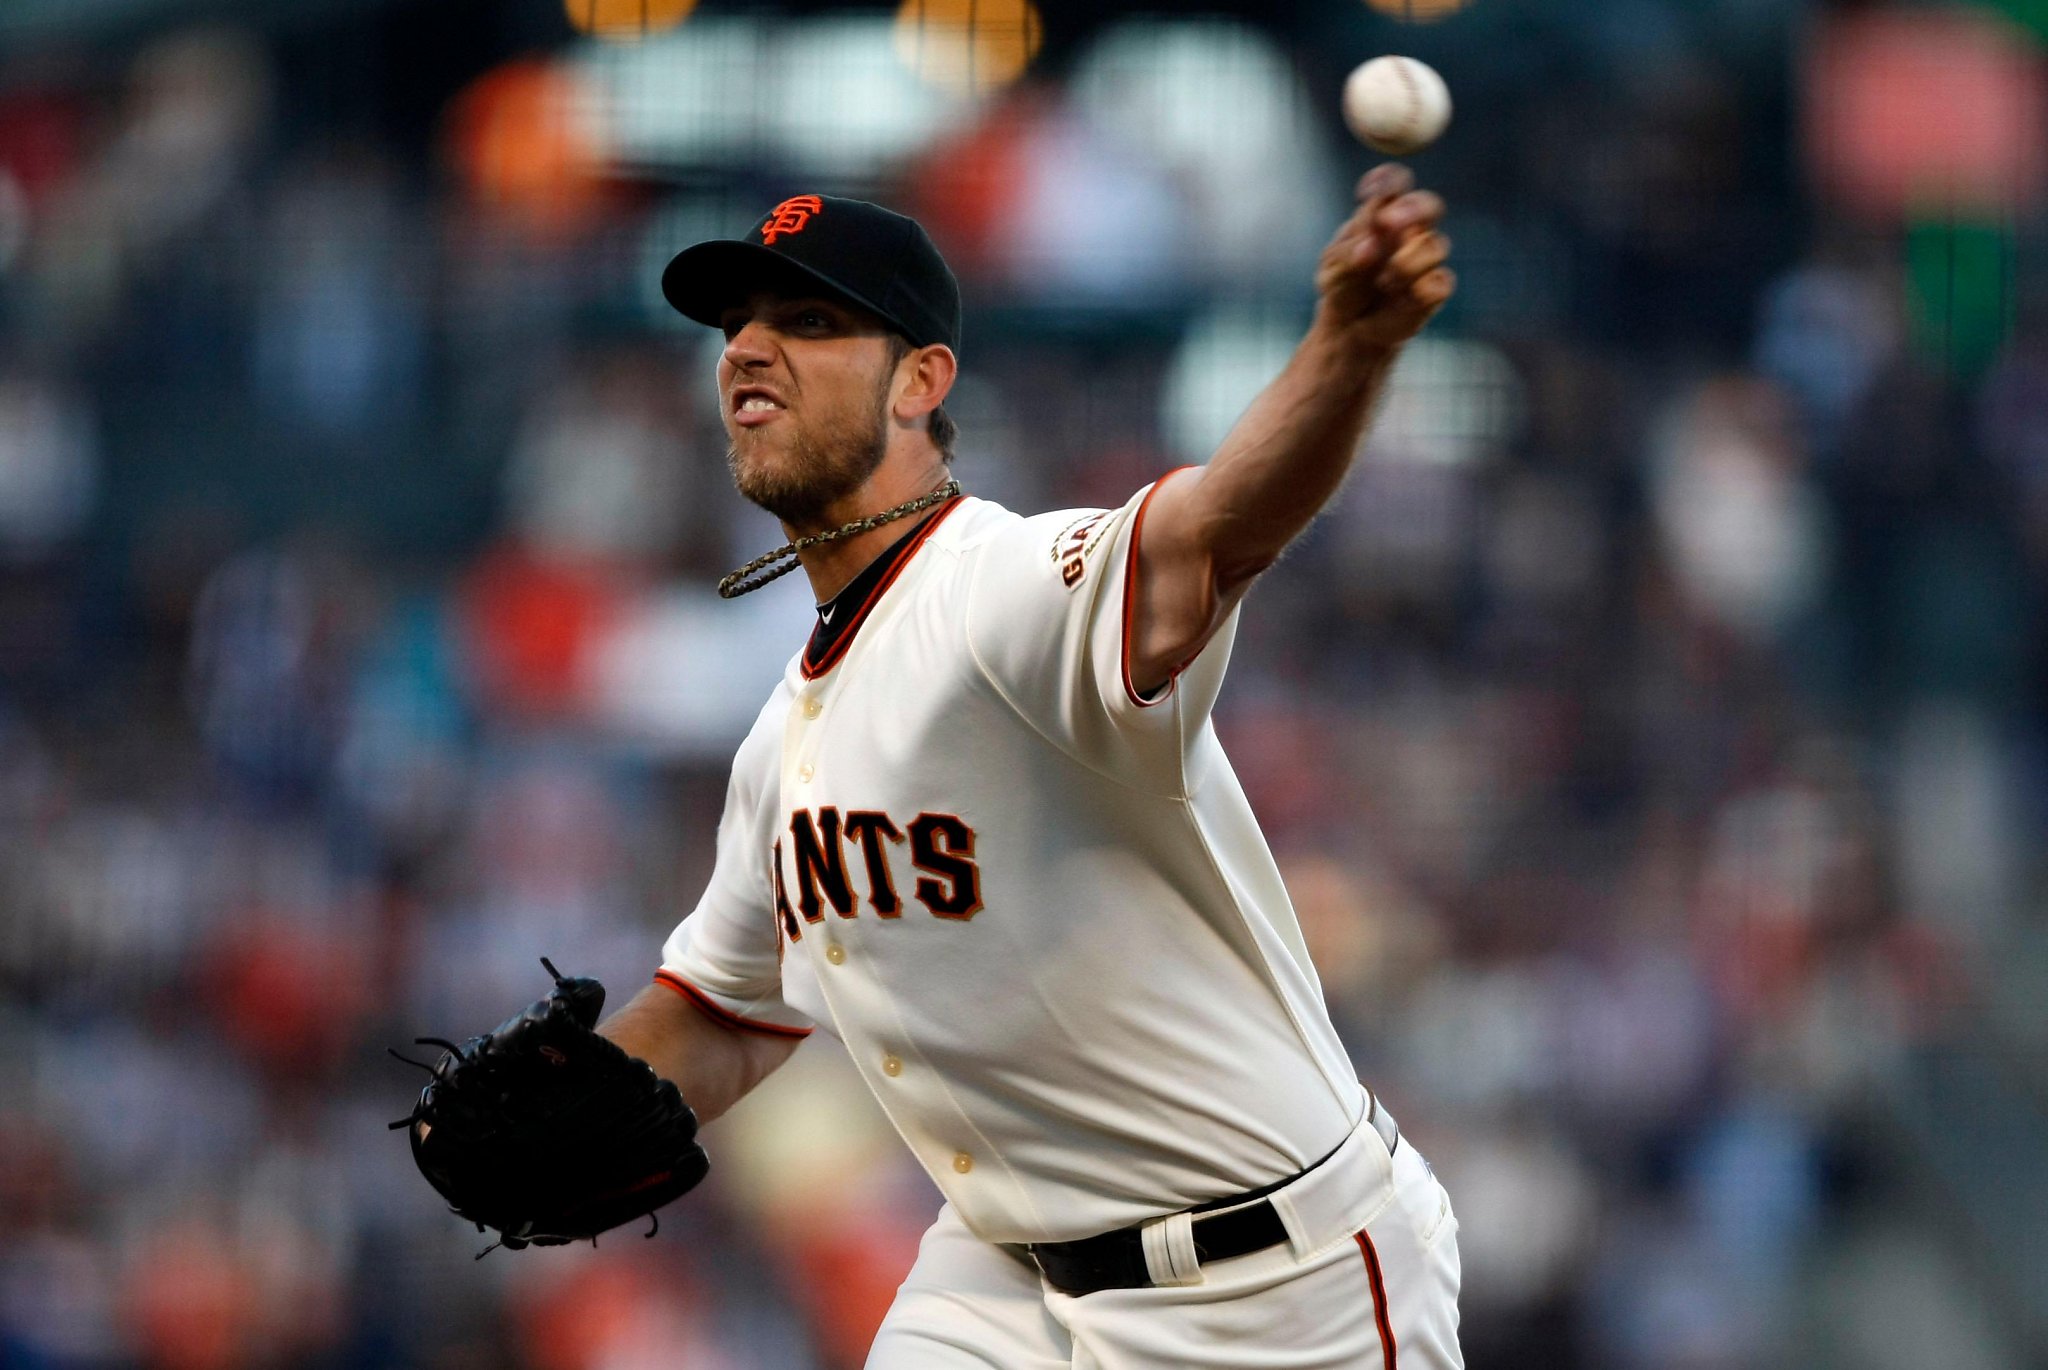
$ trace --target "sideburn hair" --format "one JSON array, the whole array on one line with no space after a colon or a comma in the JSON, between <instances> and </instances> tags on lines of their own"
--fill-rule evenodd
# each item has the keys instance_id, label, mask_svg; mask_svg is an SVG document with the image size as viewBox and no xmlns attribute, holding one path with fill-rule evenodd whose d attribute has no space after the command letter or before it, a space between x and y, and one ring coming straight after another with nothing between
<instances>
[{"instance_id":1,"label":"sideburn hair","mask_svg":"<svg viewBox=\"0 0 2048 1370\"><path fill-rule=\"evenodd\" d=\"M945 462L950 464L954 457L954 448L958 435L957 424L941 404L928 414L928 430L930 438ZM915 348L905 335L891 331L887 336L889 347L889 365L892 369Z\"/></svg>"}]
</instances>

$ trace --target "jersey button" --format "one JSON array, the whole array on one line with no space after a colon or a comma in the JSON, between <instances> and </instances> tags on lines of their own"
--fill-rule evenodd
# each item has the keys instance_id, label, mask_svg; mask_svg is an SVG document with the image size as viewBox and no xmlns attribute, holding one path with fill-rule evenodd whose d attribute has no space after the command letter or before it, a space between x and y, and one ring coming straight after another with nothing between
<instances>
[{"instance_id":1,"label":"jersey button","mask_svg":"<svg viewBox=\"0 0 2048 1370\"><path fill-rule=\"evenodd\" d=\"M953 1169L960 1174L967 1174L972 1170L974 1162L972 1156L965 1152L960 1152L955 1155L952 1163Z\"/></svg>"},{"instance_id":2,"label":"jersey button","mask_svg":"<svg viewBox=\"0 0 2048 1370\"><path fill-rule=\"evenodd\" d=\"M886 1075L893 1077L899 1076L903 1068L903 1063L900 1058L893 1054L885 1054L881 1063L881 1068Z\"/></svg>"},{"instance_id":3,"label":"jersey button","mask_svg":"<svg viewBox=\"0 0 2048 1370\"><path fill-rule=\"evenodd\" d=\"M827 961L835 965L843 964L847 955L844 946L836 943L827 945L825 953Z\"/></svg>"},{"instance_id":4,"label":"jersey button","mask_svg":"<svg viewBox=\"0 0 2048 1370\"><path fill-rule=\"evenodd\" d=\"M808 762L799 767L797 774L799 781L803 783L808 783L814 778L814 767Z\"/></svg>"},{"instance_id":5,"label":"jersey button","mask_svg":"<svg viewBox=\"0 0 2048 1370\"><path fill-rule=\"evenodd\" d=\"M804 716L808 719L816 719L822 713L823 707L821 700L815 697L811 697L804 702L803 709Z\"/></svg>"}]
</instances>

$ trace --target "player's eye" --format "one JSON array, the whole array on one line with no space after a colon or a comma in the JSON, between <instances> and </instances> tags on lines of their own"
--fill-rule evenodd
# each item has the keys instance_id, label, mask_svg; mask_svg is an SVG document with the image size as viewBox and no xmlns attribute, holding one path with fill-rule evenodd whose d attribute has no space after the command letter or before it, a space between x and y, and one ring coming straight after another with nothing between
<instances>
[{"instance_id":1,"label":"player's eye","mask_svg":"<svg viewBox=\"0 0 2048 1370\"><path fill-rule=\"evenodd\" d=\"M731 342L745 326L747 322L745 318L729 317L721 321L721 330L726 341Z\"/></svg>"}]
</instances>

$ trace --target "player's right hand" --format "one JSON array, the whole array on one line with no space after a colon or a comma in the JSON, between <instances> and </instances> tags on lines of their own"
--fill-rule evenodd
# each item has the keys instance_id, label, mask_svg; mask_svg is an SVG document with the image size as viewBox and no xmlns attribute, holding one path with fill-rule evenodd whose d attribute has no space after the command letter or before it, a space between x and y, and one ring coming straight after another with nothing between
<instances>
[{"instance_id":1,"label":"player's right hand","mask_svg":"<svg viewBox=\"0 0 2048 1370\"><path fill-rule=\"evenodd\" d=\"M1335 330L1351 344L1374 350L1394 349L1416 335L1455 290L1455 275L1447 266L1451 243L1438 228L1446 208L1440 196L1414 189L1413 176L1406 167L1391 162L1374 168L1355 187L1359 205L1323 251L1315 278L1319 297L1316 326Z\"/></svg>"}]
</instances>

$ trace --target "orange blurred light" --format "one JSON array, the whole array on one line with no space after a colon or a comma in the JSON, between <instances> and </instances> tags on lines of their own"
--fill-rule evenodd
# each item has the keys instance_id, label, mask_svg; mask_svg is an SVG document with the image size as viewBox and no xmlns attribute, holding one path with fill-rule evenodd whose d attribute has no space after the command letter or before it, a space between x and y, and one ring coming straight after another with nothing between
<instances>
[{"instance_id":1,"label":"orange blurred light","mask_svg":"<svg viewBox=\"0 0 2048 1370\"><path fill-rule=\"evenodd\" d=\"M1449 17L1467 6L1468 0L1366 0L1372 9L1384 15L1409 23L1433 23Z\"/></svg>"},{"instance_id":2,"label":"orange blurred light","mask_svg":"<svg viewBox=\"0 0 2048 1370\"><path fill-rule=\"evenodd\" d=\"M449 155L478 201L521 217L531 228L566 231L591 218L601 206L603 187L598 173L603 148L580 109L575 85L567 75L543 61L517 60L479 77L455 99L447 115L446 136Z\"/></svg>"},{"instance_id":3,"label":"orange blurred light","mask_svg":"<svg viewBox=\"0 0 2048 1370\"><path fill-rule=\"evenodd\" d=\"M1044 23L1033 0L903 0L897 12L894 38L897 55L923 81L953 93L975 95L1002 88L1021 77L1043 45Z\"/></svg>"},{"instance_id":4,"label":"orange blurred light","mask_svg":"<svg viewBox=\"0 0 2048 1370\"><path fill-rule=\"evenodd\" d=\"M694 11L699 0L563 0L564 10L571 24L579 31L609 41L630 42L677 26Z\"/></svg>"}]
</instances>

